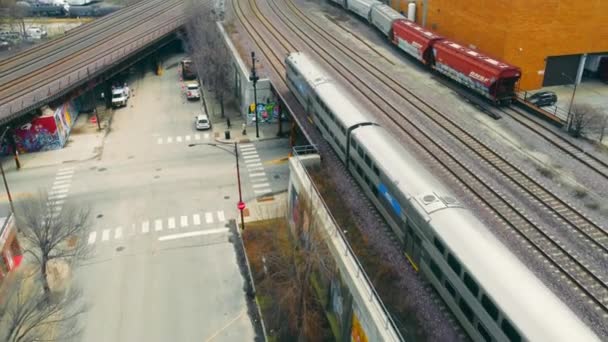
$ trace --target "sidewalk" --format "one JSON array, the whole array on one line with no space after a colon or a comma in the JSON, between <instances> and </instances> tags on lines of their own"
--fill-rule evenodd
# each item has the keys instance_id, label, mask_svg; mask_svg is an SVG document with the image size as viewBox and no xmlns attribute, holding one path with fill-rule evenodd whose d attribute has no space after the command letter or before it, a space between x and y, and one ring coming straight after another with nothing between
<instances>
[{"instance_id":1,"label":"sidewalk","mask_svg":"<svg viewBox=\"0 0 608 342\"><path fill-rule=\"evenodd\" d=\"M95 115L87 113L82 113L78 116L63 148L55 150L27 153L20 154L19 159L22 168L27 169L89 160L99 156L103 150L103 142L110 123L112 113L111 110L104 111L102 108L99 112L101 130L98 130L97 123L90 122L90 117ZM12 156L6 156L2 161L5 171L12 171L16 170L16 165Z\"/></svg>"}]
</instances>

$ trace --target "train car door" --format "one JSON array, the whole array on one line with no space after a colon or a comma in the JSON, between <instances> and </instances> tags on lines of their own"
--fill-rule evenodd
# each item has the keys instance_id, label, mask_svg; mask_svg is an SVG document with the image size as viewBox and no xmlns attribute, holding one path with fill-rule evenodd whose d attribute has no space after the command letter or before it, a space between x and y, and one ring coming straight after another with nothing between
<instances>
[{"instance_id":1,"label":"train car door","mask_svg":"<svg viewBox=\"0 0 608 342\"><path fill-rule=\"evenodd\" d=\"M418 271L420 262L421 254L420 248L422 243L421 238L417 235L409 224L406 225L405 248L405 252L408 259L416 271Z\"/></svg>"}]
</instances>

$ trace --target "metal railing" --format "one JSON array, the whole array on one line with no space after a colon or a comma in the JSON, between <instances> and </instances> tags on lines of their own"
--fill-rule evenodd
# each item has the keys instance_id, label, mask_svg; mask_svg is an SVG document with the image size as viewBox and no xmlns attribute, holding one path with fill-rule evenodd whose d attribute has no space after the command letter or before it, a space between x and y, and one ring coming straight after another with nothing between
<instances>
[{"instance_id":1,"label":"metal railing","mask_svg":"<svg viewBox=\"0 0 608 342\"><path fill-rule=\"evenodd\" d=\"M305 165L303 165L299 158L303 156L317 153L317 149L315 145L308 145L306 146L297 146L293 147L293 155L298 161L310 181L312 189L316 195L321 204L325 209L334 227L333 231L329 233L335 237L339 237L342 244L341 248L344 259L350 261L352 265L356 268L355 278L361 280L368 295L367 302L373 306L383 317L382 318L385 331L395 336L393 340L405 341L397 325L375 289L371 281L345 236L337 221L332 214L317 187L314 183Z\"/></svg>"}]
</instances>

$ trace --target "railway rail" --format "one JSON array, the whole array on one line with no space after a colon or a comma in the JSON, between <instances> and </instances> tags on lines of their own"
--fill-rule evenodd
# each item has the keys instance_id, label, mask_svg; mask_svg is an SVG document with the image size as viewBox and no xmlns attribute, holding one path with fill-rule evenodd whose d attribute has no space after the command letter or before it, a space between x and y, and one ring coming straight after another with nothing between
<instances>
[{"instance_id":1,"label":"railway rail","mask_svg":"<svg viewBox=\"0 0 608 342\"><path fill-rule=\"evenodd\" d=\"M604 315L608 314L608 284L593 270L587 266L561 242L534 222L521 210L507 200L500 192L479 176L470 171L472 168L454 157L447 148L436 142L432 134L424 130L404 115L391 103L385 100L382 94L368 85L359 75L349 72L347 67L329 51L308 36L275 2L271 0L269 5L281 21L322 59L332 66L338 74L348 80L357 80L353 84L357 90L380 110L408 137L416 142L418 146L448 174L474 194L477 202L490 207L507 226L511 227L521 240L526 242L549 263L549 267L560 272L567 283L577 288ZM516 167L483 144L450 119L404 87L383 71L359 58L352 60L409 102L474 153L485 164L495 169L503 178L516 185L524 192L557 213L591 244L605 255L607 246L605 240L606 233L603 229L526 175L521 173ZM286 1L287 5L298 17L332 45L348 54L358 55L355 51L342 43L319 25L309 19L290 1ZM257 7L257 3L253 2L254 13L266 28L287 51L298 50L281 31L276 30L270 22ZM270 57L271 65L279 60L283 68L283 61L275 55ZM272 55L276 53L270 49L263 54ZM280 75L279 67L273 65L272 68ZM390 111L383 109L389 107Z\"/></svg>"}]
</instances>

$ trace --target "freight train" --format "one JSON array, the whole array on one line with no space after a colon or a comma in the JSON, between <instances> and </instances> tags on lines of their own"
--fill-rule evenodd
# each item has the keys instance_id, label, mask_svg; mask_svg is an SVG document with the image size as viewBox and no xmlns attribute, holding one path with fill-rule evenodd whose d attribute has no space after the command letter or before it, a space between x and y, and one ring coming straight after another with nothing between
<instances>
[{"instance_id":1,"label":"freight train","mask_svg":"<svg viewBox=\"0 0 608 342\"><path fill-rule=\"evenodd\" d=\"M422 27L407 19L391 7L376 0L329 0L358 15L380 31L395 45L406 53L430 68L459 83L488 99L494 103L506 105L510 103L516 95L515 90L516 85L521 76L521 70L517 67L490 57L484 54L466 47Z\"/></svg>"},{"instance_id":2,"label":"freight train","mask_svg":"<svg viewBox=\"0 0 608 342\"><path fill-rule=\"evenodd\" d=\"M53 3L19 1L17 3L25 17L100 17L122 8L121 6L100 4L95 3L86 5L70 5L66 3L57 2Z\"/></svg>"},{"instance_id":3,"label":"freight train","mask_svg":"<svg viewBox=\"0 0 608 342\"><path fill-rule=\"evenodd\" d=\"M385 130L372 115L364 110L362 105L305 54L296 51L286 58L286 74L288 86L320 132L398 237L410 262L434 287L474 341L599 341L598 337L504 245L435 177L419 164L416 158Z\"/></svg>"}]
</instances>

